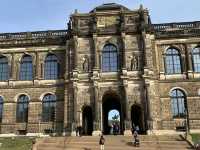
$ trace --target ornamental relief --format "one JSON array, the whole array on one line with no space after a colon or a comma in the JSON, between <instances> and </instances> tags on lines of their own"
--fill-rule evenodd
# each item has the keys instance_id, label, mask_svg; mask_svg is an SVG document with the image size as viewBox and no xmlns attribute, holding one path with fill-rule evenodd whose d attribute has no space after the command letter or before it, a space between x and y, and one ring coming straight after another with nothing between
<instances>
[{"instance_id":1,"label":"ornamental relief","mask_svg":"<svg viewBox=\"0 0 200 150\"><path fill-rule=\"evenodd\" d=\"M165 53L167 49L172 47L177 49L180 50L181 55L182 54L185 54L185 49L186 51L185 46L186 45L180 44L169 44L171 45L167 44L162 45L158 46L158 48L162 49L162 54L164 54Z\"/></svg>"},{"instance_id":2,"label":"ornamental relief","mask_svg":"<svg viewBox=\"0 0 200 150\"><path fill-rule=\"evenodd\" d=\"M97 20L97 27L104 27L111 26L115 25L119 23L119 18L120 20L119 16L108 16L110 17L100 16L102 17L98 17Z\"/></svg>"},{"instance_id":3,"label":"ornamental relief","mask_svg":"<svg viewBox=\"0 0 200 150\"><path fill-rule=\"evenodd\" d=\"M90 39L85 39L81 38L80 40L79 38L79 46L78 51L89 51L90 49L91 43Z\"/></svg>"},{"instance_id":4,"label":"ornamental relief","mask_svg":"<svg viewBox=\"0 0 200 150\"><path fill-rule=\"evenodd\" d=\"M82 19L78 20L78 23L79 27L82 27L80 28L85 27L89 27L90 21L89 19Z\"/></svg>"},{"instance_id":5,"label":"ornamental relief","mask_svg":"<svg viewBox=\"0 0 200 150\"><path fill-rule=\"evenodd\" d=\"M134 24L139 21L139 18L134 16L126 16L125 19L125 24L128 25Z\"/></svg>"}]
</instances>

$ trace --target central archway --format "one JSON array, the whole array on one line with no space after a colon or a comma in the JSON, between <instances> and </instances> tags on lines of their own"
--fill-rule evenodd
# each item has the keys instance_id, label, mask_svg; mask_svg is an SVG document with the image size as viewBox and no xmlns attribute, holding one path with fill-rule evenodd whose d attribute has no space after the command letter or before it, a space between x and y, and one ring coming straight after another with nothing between
<instances>
[{"instance_id":1,"label":"central archway","mask_svg":"<svg viewBox=\"0 0 200 150\"><path fill-rule=\"evenodd\" d=\"M103 113L102 112L103 119L102 117L103 121L103 134L112 134L111 131L112 126L111 128L112 124L114 127L112 127L117 129L118 130L114 133L119 134L123 134L123 120L122 109L119 96L116 94L112 92L110 92L106 94L103 97L103 105L102 109ZM111 123L113 122L109 121L109 113L113 110L114 110L118 112L119 117L115 123L113 124Z\"/></svg>"}]
</instances>

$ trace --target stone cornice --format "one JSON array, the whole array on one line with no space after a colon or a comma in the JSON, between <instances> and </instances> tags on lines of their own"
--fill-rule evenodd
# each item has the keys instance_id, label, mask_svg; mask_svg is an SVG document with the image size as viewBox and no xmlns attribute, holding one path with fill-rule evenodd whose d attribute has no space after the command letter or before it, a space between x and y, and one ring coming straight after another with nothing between
<instances>
[{"instance_id":1,"label":"stone cornice","mask_svg":"<svg viewBox=\"0 0 200 150\"><path fill-rule=\"evenodd\" d=\"M33 46L50 45L65 45L67 37L67 30L51 30L49 31L42 31L28 32L10 33L0 33L0 48L9 47L16 47Z\"/></svg>"},{"instance_id":2,"label":"stone cornice","mask_svg":"<svg viewBox=\"0 0 200 150\"><path fill-rule=\"evenodd\" d=\"M154 31L155 36L157 39L164 38L172 38L189 37L195 37L200 36L200 21L196 21L192 22L187 22L171 23L158 24L154 24L153 23L152 28Z\"/></svg>"}]
</instances>

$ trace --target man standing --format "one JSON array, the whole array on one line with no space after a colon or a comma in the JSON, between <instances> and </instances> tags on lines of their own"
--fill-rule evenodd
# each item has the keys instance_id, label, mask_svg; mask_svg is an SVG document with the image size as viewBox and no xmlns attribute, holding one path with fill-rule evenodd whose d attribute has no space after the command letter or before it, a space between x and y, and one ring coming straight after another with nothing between
<instances>
[{"instance_id":1,"label":"man standing","mask_svg":"<svg viewBox=\"0 0 200 150\"><path fill-rule=\"evenodd\" d=\"M104 150L105 139L102 134L99 141L100 149L100 150Z\"/></svg>"}]
</instances>

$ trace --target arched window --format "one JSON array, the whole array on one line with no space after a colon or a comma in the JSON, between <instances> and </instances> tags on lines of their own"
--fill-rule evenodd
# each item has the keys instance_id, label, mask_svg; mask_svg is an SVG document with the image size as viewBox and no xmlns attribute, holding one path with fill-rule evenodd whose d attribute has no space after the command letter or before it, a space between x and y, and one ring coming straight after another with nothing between
<instances>
[{"instance_id":1,"label":"arched window","mask_svg":"<svg viewBox=\"0 0 200 150\"><path fill-rule=\"evenodd\" d=\"M165 54L165 73L168 74L178 74L182 73L181 63L181 59L180 54L178 50L174 48L171 48L167 49L167 50Z\"/></svg>"},{"instance_id":2,"label":"arched window","mask_svg":"<svg viewBox=\"0 0 200 150\"><path fill-rule=\"evenodd\" d=\"M110 44L108 44L104 46L102 53L102 71L105 72L116 72L118 69L118 58L117 49L114 45Z\"/></svg>"},{"instance_id":3,"label":"arched window","mask_svg":"<svg viewBox=\"0 0 200 150\"><path fill-rule=\"evenodd\" d=\"M192 56L193 68L194 72L200 72L200 47L197 47L193 49L192 52Z\"/></svg>"},{"instance_id":4,"label":"arched window","mask_svg":"<svg viewBox=\"0 0 200 150\"><path fill-rule=\"evenodd\" d=\"M27 55L23 56L23 57L21 61L20 68L20 72L19 79L22 80L32 80L33 78L33 70L32 57L28 55Z\"/></svg>"},{"instance_id":5,"label":"arched window","mask_svg":"<svg viewBox=\"0 0 200 150\"><path fill-rule=\"evenodd\" d=\"M56 100L56 96L51 94L46 94L48 95L45 95L42 101L42 121L45 122L50 122L55 120L55 114Z\"/></svg>"},{"instance_id":6,"label":"arched window","mask_svg":"<svg viewBox=\"0 0 200 150\"><path fill-rule=\"evenodd\" d=\"M28 108L29 100L28 96L24 95L20 95L17 102L17 109L16 118L17 122L23 123L24 122L28 122Z\"/></svg>"},{"instance_id":7,"label":"arched window","mask_svg":"<svg viewBox=\"0 0 200 150\"><path fill-rule=\"evenodd\" d=\"M58 60L56 56L52 54L50 54L46 57L45 61L44 76L45 79L49 80L54 79L58 79L59 71L59 65Z\"/></svg>"},{"instance_id":8,"label":"arched window","mask_svg":"<svg viewBox=\"0 0 200 150\"><path fill-rule=\"evenodd\" d=\"M8 61L6 57L4 56L0 56L0 81L8 80L9 78L9 72Z\"/></svg>"},{"instance_id":9,"label":"arched window","mask_svg":"<svg viewBox=\"0 0 200 150\"><path fill-rule=\"evenodd\" d=\"M184 117L185 115L185 109L186 97L184 93L180 90L178 89L173 90L170 94L172 107L173 117Z\"/></svg>"},{"instance_id":10,"label":"arched window","mask_svg":"<svg viewBox=\"0 0 200 150\"><path fill-rule=\"evenodd\" d=\"M2 122L3 114L3 99L0 95L0 124Z\"/></svg>"}]
</instances>

